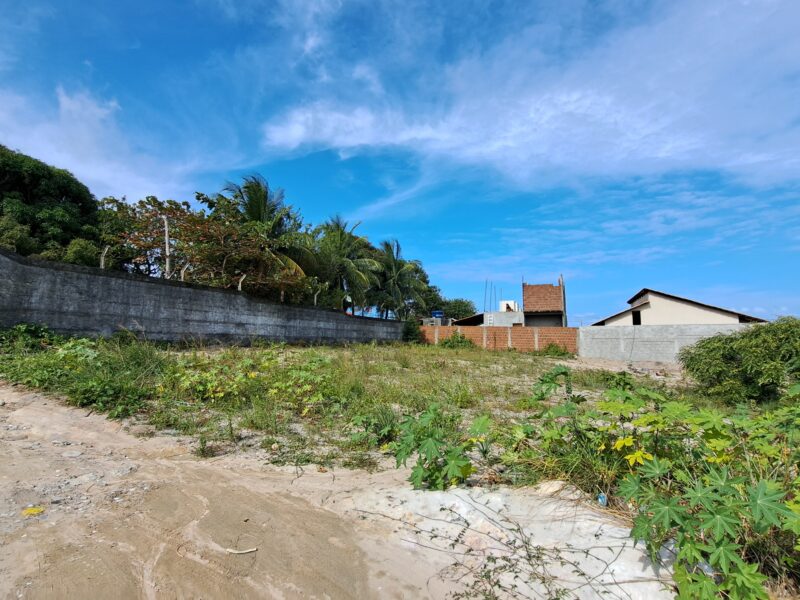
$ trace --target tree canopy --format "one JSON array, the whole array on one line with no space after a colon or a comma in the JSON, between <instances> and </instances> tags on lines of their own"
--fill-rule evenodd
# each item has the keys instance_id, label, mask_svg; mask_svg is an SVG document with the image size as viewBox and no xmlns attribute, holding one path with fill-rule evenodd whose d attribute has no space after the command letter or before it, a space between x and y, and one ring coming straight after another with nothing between
<instances>
[{"instance_id":1,"label":"tree canopy","mask_svg":"<svg viewBox=\"0 0 800 600\"><path fill-rule=\"evenodd\" d=\"M359 232L360 223L350 223L336 215L317 227L303 221L300 211L286 201L283 190L274 188L260 175L245 176L241 183L228 183L218 194L197 194L193 204L149 196L135 203L111 197L97 202L87 187L66 171L0 146L0 246L28 255L243 291L278 301L319 306L401 319L430 314L429 310L443 310L455 319L475 313L473 303L464 299L446 300L430 281L420 261L404 258L399 240L386 240L375 246Z\"/></svg>"},{"instance_id":2,"label":"tree canopy","mask_svg":"<svg viewBox=\"0 0 800 600\"><path fill-rule=\"evenodd\" d=\"M96 263L98 249L96 244L99 235L97 211L97 203L87 187L80 182L68 171L48 165L43 162L0 145L0 246L27 256L32 255L48 259L89 264Z\"/></svg>"}]
</instances>

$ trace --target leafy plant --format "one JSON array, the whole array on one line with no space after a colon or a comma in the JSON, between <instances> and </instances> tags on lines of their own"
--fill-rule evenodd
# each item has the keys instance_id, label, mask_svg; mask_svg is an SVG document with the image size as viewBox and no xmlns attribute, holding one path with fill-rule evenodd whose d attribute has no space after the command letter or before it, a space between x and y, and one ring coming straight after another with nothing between
<instances>
[{"instance_id":1,"label":"leafy plant","mask_svg":"<svg viewBox=\"0 0 800 600\"><path fill-rule=\"evenodd\" d=\"M542 356L560 358L570 358L575 355L569 351L565 348L557 344L553 343L548 343L545 348L535 352L535 354Z\"/></svg>"},{"instance_id":2,"label":"leafy plant","mask_svg":"<svg viewBox=\"0 0 800 600\"><path fill-rule=\"evenodd\" d=\"M533 388L531 396L523 400L522 405L528 407L533 407L551 398L560 388L563 384L565 394L572 400L580 402L585 399L581 396L573 396L572 370L563 365L557 365L549 371L541 375Z\"/></svg>"},{"instance_id":3,"label":"leafy plant","mask_svg":"<svg viewBox=\"0 0 800 600\"><path fill-rule=\"evenodd\" d=\"M422 341L422 335L419 323L416 318L412 317L405 320L403 324L402 339L403 341L413 343L418 343Z\"/></svg>"},{"instance_id":4,"label":"leafy plant","mask_svg":"<svg viewBox=\"0 0 800 600\"><path fill-rule=\"evenodd\" d=\"M455 332L449 337L439 342L438 346L450 349L461 349L474 348L475 344L461 333Z\"/></svg>"},{"instance_id":5,"label":"leafy plant","mask_svg":"<svg viewBox=\"0 0 800 600\"><path fill-rule=\"evenodd\" d=\"M396 439L399 431L399 420L397 415L391 407L379 403L366 414L356 415L352 420L351 424L357 431L352 440L357 443L365 443L368 447L391 443Z\"/></svg>"},{"instance_id":6,"label":"leafy plant","mask_svg":"<svg viewBox=\"0 0 800 600\"><path fill-rule=\"evenodd\" d=\"M800 319L785 317L771 323L755 325L741 331L726 335L719 335L701 340L692 346L683 349L680 354L680 360L685 369L700 386L702 392L728 403L751 401L760 402L777 399L800 375Z\"/></svg>"},{"instance_id":7,"label":"leafy plant","mask_svg":"<svg viewBox=\"0 0 800 600\"><path fill-rule=\"evenodd\" d=\"M397 466L405 466L409 458L416 454L417 460L409 479L417 490L423 488L441 490L464 481L474 472L473 464L467 453L489 433L490 423L488 417L481 417L475 420L467 432L462 432L459 425L460 420L457 414L444 412L438 404L433 404L416 417L407 417L400 425L399 439L394 444Z\"/></svg>"}]
</instances>

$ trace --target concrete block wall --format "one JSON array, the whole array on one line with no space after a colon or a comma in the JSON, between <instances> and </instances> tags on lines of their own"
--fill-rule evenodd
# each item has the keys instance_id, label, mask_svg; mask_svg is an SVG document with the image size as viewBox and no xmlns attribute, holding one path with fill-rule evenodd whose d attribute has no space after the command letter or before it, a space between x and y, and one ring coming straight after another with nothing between
<instances>
[{"instance_id":1,"label":"concrete block wall","mask_svg":"<svg viewBox=\"0 0 800 600\"><path fill-rule=\"evenodd\" d=\"M545 349L548 344L555 344L573 353L577 352L577 328L549 327L492 327L470 326L421 326L423 341L429 344L436 344L457 332L473 342L476 346L490 350L504 350L515 349L519 351L531 352Z\"/></svg>"},{"instance_id":2,"label":"concrete block wall","mask_svg":"<svg viewBox=\"0 0 800 600\"><path fill-rule=\"evenodd\" d=\"M255 339L292 342L338 343L401 340L403 326L401 322L343 315L336 311L279 304L236 292L85 267L27 259L0 249L0 328L24 322L41 324L66 335L106 336L120 330L129 330L158 341L198 340L246 343Z\"/></svg>"},{"instance_id":3,"label":"concrete block wall","mask_svg":"<svg viewBox=\"0 0 800 600\"><path fill-rule=\"evenodd\" d=\"M717 325L651 325L629 326L602 326L580 327L578 337L578 353L581 357L633 362L653 362L676 363L678 353L682 347L693 344L702 339L721 333L731 333L750 326L746 324L719 324Z\"/></svg>"}]
</instances>

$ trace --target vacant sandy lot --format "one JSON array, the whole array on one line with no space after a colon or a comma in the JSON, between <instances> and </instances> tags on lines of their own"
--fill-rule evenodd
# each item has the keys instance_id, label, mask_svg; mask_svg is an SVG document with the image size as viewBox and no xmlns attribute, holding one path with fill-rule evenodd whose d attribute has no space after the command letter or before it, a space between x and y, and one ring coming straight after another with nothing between
<instances>
[{"instance_id":1,"label":"vacant sandy lot","mask_svg":"<svg viewBox=\"0 0 800 600\"><path fill-rule=\"evenodd\" d=\"M280 468L265 465L260 451L253 450L205 460L194 457L190 440L172 437L139 438L126 431L125 424L62 405L61 401L0 383L0 598L443 598L469 584L470 577L449 567L461 557L468 568L480 568L487 553L507 554L516 541L507 524L520 523L537 546L562 549L570 564L544 564L542 581L525 590L532 596L548 597L545 585L564 585L576 597L648 598L669 597L638 548L633 550L625 527L571 499L555 499L544 490L455 490L443 493L413 491L404 480L408 473L391 469L373 474L356 471ZM461 531L463 544L453 550L450 543ZM579 564L583 573L576 576L571 564ZM468 546L475 557L457 553Z\"/></svg>"}]
</instances>

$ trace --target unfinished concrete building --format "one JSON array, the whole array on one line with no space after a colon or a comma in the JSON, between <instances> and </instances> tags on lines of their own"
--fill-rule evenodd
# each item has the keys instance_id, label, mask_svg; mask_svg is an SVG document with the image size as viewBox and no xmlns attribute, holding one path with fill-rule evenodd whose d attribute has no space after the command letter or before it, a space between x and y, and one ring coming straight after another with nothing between
<instances>
[{"instance_id":1,"label":"unfinished concrete building","mask_svg":"<svg viewBox=\"0 0 800 600\"><path fill-rule=\"evenodd\" d=\"M522 292L523 306L521 311L517 302L510 300L501 300L498 311L489 311L473 315L453 322L453 325L470 326L504 327L515 326L542 327L567 327L566 301L563 277L560 276L558 284L522 284Z\"/></svg>"},{"instance_id":2,"label":"unfinished concrete building","mask_svg":"<svg viewBox=\"0 0 800 600\"><path fill-rule=\"evenodd\" d=\"M534 327L564 327L568 325L566 305L566 295L563 277L559 277L557 285L547 284L529 284L523 283L522 287L524 322L525 326Z\"/></svg>"}]
</instances>

